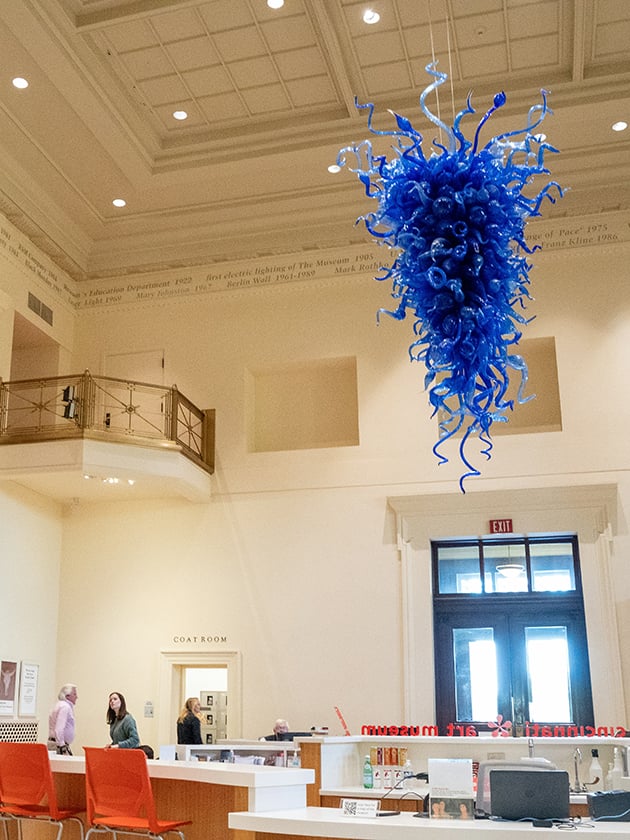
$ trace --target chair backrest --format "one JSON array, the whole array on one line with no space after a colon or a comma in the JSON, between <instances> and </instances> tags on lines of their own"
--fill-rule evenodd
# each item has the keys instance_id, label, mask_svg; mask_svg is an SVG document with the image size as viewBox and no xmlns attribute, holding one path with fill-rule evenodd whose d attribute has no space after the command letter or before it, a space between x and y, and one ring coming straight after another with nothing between
<instances>
[{"instance_id":1,"label":"chair backrest","mask_svg":"<svg viewBox=\"0 0 630 840\"><path fill-rule=\"evenodd\" d=\"M47 747L41 743L26 743L0 742L0 801L6 805L46 805L54 819L58 814L57 800Z\"/></svg>"},{"instance_id":2,"label":"chair backrest","mask_svg":"<svg viewBox=\"0 0 630 840\"><path fill-rule=\"evenodd\" d=\"M150 827L156 825L156 811L148 771L146 756L143 751L136 749L109 749L90 747L84 747L86 767L86 811L89 824L92 824L94 818L111 816L122 817L146 818L149 822Z\"/></svg>"}]
</instances>

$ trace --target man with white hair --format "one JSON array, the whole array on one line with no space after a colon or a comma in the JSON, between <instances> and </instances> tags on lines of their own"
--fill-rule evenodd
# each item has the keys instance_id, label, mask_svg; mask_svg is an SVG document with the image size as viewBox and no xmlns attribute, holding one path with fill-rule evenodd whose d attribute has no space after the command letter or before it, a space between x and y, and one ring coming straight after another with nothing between
<instances>
[{"instance_id":1,"label":"man with white hair","mask_svg":"<svg viewBox=\"0 0 630 840\"><path fill-rule=\"evenodd\" d=\"M65 684L61 689L58 695L58 699L49 716L49 726L48 749L62 755L73 755L70 748L74 739L75 725L74 706L77 700L77 687L73 684Z\"/></svg>"}]
</instances>

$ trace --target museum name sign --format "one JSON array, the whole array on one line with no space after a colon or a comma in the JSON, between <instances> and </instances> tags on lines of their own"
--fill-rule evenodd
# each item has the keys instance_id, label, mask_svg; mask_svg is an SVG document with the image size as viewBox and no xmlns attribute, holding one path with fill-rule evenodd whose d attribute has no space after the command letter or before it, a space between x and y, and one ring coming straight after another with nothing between
<instances>
[{"instance_id":1,"label":"museum name sign","mask_svg":"<svg viewBox=\"0 0 630 840\"><path fill-rule=\"evenodd\" d=\"M375 736L404 737L437 737L441 735L448 737L479 737L479 733L474 725L448 723L442 732L437 725L394 725L364 724L361 728L361 735ZM628 733L624 726L605 726L561 725L553 726L527 722L522 728L522 736L527 737L592 737L596 738L607 737L625 738ZM490 722L489 728L493 737L509 737L513 735L510 722L498 723Z\"/></svg>"}]
</instances>

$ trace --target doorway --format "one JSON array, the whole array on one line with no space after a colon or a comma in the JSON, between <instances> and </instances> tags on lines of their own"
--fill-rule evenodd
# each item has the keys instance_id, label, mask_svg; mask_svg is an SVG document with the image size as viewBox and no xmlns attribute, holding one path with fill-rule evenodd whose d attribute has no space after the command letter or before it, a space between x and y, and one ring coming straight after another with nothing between
<instances>
[{"instance_id":1,"label":"doorway","mask_svg":"<svg viewBox=\"0 0 630 840\"><path fill-rule=\"evenodd\" d=\"M200 688L196 680L210 678L223 688L212 689L218 691L225 689L225 695L229 697L229 713L225 730L225 737L231 739L241 738L242 729L242 694L241 653L236 651L220 652L178 652L162 651L160 663L160 681L158 723L158 737L160 746L176 743L176 721L186 696L198 696L197 691L210 691L212 686L206 684ZM188 687L192 693L187 694Z\"/></svg>"}]
</instances>

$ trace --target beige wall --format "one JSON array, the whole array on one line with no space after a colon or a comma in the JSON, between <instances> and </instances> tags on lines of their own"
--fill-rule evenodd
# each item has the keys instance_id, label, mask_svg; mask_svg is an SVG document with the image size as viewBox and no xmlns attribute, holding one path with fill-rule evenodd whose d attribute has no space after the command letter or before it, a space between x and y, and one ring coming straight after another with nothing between
<instances>
[{"instance_id":1,"label":"beige wall","mask_svg":"<svg viewBox=\"0 0 630 840\"><path fill-rule=\"evenodd\" d=\"M73 681L71 673L57 672L58 600L63 528L61 512L58 505L12 483L0 483L0 636L3 659L31 662L40 665L37 705L37 713L40 720L47 720L48 711L55 699L62 683ZM39 731L47 737L47 723Z\"/></svg>"},{"instance_id":2,"label":"beige wall","mask_svg":"<svg viewBox=\"0 0 630 840\"><path fill-rule=\"evenodd\" d=\"M374 321L377 308L391 305L386 285L355 276L163 301L79 311L71 370L100 372L106 354L165 349L165 384L174 384L197 405L217 409L217 469L212 500L207 504L161 501L75 507L56 525L63 530L56 669L49 683L73 679L80 686L78 743L106 743L105 708L108 691L121 690L138 719L142 741L158 744L161 651L239 651L242 658L242 731L236 734L252 738L267 732L276 716L287 717L296 729L322 723L340 733L333 707L339 705L354 733L365 722L399 722L404 712L402 570L389 496L458 493L458 458L439 469L431 452L437 431L422 390L424 369L408 362L407 348L412 339L412 322ZM628 246L559 253L538 257L528 314L538 317L526 330L527 337L555 336L564 427L561 433L497 437L492 461L482 464L483 478L468 483L468 494L524 488L535 502L538 488L596 483L619 485L611 568L615 606L621 613L630 599L630 578L627 574L630 448L627 436L630 400L625 388L630 340L630 297L627 293ZM347 356L357 357L360 446L253 454L246 447L247 376L257 366ZM414 709L424 719L433 718L431 668L427 668ZM0 517L20 534L22 519L11 522L12 509L5 495L0 498ZM174 636L216 636L226 637L221 643L174 643ZM416 654L429 662L432 640L425 632ZM47 624L41 625L41 644L54 650ZM142 718L147 699L156 704L156 719ZM27 519L39 523L39 506L30 500ZM454 536L461 532L456 514L446 526ZM626 659L623 688L630 699L630 673ZM12 608L15 614L25 608L23 592ZM627 620L619 618L622 638L627 638ZM16 655L28 656L21 641Z\"/></svg>"}]
</instances>

